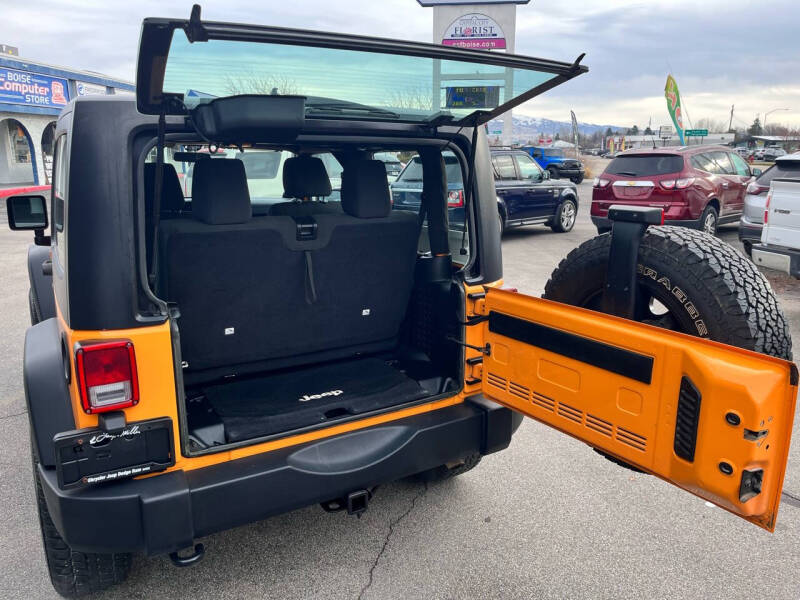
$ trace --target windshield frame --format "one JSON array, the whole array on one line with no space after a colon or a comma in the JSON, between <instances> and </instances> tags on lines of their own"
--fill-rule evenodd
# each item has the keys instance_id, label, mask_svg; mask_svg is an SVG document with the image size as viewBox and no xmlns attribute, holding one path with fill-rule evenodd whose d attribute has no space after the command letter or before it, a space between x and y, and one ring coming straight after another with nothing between
<instances>
[{"instance_id":1,"label":"windshield frame","mask_svg":"<svg viewBox=\"0 0 800 600\"><path fill-rule=\"evenodd\" d=\"M199 20L199 7L194 8L190 19L145 18L143 22L138 56L136 88L137 108L142 114L187 114L182 94L163 93L163 85L169 51L175 30L182 29L190 43L201 43L210 40L222 40L316 47L452 60L551 73L554 77L492 109L479 109L460 119L455 119L446 114L448 124L479 125L535 96L587 71L587 67L579 64L583 53L573 63L524 56L402 40L297 29Z\"/></svg>"}]
</instances>

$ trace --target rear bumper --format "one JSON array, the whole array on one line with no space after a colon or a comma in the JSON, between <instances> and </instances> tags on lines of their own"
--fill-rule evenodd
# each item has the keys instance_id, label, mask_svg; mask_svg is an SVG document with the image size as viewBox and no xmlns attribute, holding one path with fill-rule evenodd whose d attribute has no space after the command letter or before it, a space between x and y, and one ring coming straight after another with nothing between
<instances>
[{"instance_id":1,"label":"rear bumper","mask_svg":"<svg viewBox=\"0 0 800 600\"><path fill-rule=\"evenodd\" d=\"M763 225L756 223L749 222L745 217L742 217L739 222L738 237L741 242L760 243Z\"/></svg>"},{"instance_id":2,"label":"rear bumper","mask_svg":"<svg viewBox=\"0 0 800 600\"><path fill-rule=\"evenodd\" d=\"M198 538L316 503L345 496L351 492L376 486L463 458L472 453L488 454L506 448L522 419L521 415L477 395L461 404L425 413L394 422L311 443L261 454L191 471L175 471L147 478L113 483L77 490L59 490L55 470L39 466L39 472L48 508L59 533L73 549L86 552L139 552L151 555L167 553L189 547Z\"/></svg>"},{"instance_id":3,"label":"rear bumper","mask_svg":"<svg viewBox=\"0 0 800 600\"><path fill-rule=\"evenodd\" d=\"M781 248L759 244L755 244L752 248L752 259L754 263L760 266L786 273L796 278L800 278L800 251L786 248Z\"/></svg>"},{"instance_id":4,"label":"rear bumper","mask_svg":"<svg viewBox=\"0 0 800 600\"><path fill-rule=\"evenodd\" d=\"M560 176L566 178L583 177L585 173L585 169L581 168L563 168L556 165L558 171Z\"/></svg>"},{"instance_id":5,"label":"rear bumper","mask_svg":"<svg viewBox=\"0 0 800 600\"><path fill-rule=\"evenodd\" d=\"M695 229L699 229L699 221L695 220L665 220L663 224L668 225L680 226ZM606 217L591 216L592 223L599 229L611 229L612 225L612 221Z\"/></svg>"}]
</instances>

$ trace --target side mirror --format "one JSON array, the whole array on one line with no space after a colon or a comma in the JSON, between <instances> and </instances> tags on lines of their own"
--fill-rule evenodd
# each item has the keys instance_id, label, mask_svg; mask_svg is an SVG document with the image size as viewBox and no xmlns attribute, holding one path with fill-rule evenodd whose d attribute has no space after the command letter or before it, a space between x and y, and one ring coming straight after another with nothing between
<instances>
[{"instance_id":1,"label":"side mirror","mask_svg":"<svg viewBox=\"0 0 800 600\"><path fill-rule=\"evenodd\" d=\"M549 180L550 178L550 172L546 170L542 172L542 179L545 180Z\"/></svg>"},{"instance_id":2,"label":"side mirror","mask_svg":"<svg viewBox=\"0 0 800 600\"><path fill-rule=\"evenodd\" d=\"M763 173L763 171L759 168L752 168L751 170L752 174L754 177L758 177L762 175Z\"/></svg>"},{"instance_id":3,"label":"side mirror","mask_svg":"<svg viewBox=\"0 0 800 600\"><path fill-rule=\"evenodd\" d=\"M45 197L41 195L20 195L7 197L7 207L8 223L11 230L42 230L48 228L48 222L46 202Z\"/></svg>"}]
</instances>

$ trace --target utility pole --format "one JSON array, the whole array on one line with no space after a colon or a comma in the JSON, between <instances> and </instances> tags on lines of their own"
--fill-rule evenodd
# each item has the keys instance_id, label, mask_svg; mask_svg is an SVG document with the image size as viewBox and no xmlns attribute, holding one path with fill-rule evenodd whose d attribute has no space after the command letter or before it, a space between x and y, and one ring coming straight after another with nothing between
<instances>
[{"instance_id":1,"label":"utility pole","mask_svg":"<svg viewBox=\"0 0 800 600\"><path fill-rule=\"evenodd\" d=\"M734 105L732 105L730 115L729 126L728 130L729 132L732 128L732 123L734 112Z\"/></svg>"}]
</instances>

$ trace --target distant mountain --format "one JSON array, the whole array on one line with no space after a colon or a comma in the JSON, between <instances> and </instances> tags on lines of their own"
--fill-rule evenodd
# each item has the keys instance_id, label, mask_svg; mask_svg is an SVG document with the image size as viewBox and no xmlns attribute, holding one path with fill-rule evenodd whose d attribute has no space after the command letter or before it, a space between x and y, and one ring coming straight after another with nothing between
<instances>
[{"instance_id":1,"label":"distant mountain","mask_svg":"<svg viewBox=\"0 0 800 600\"><path fill-rule=\"evenodd\" d=\"M571 131L571 123L567 121L555 121L550 119L521 116L514 115L512 120L513 124L513 137L519 139L526 139L535 137L542 133L555 134L564 130ZM603 133L610 127L615 133L624 132L627 128L611 125L602 125L578 122L578 128L580 133L584 135L591 135L599 131ZM488 123L490 135L497 131L502 131L503 120L493 120Z\"/></svg>"}]
</instances>

